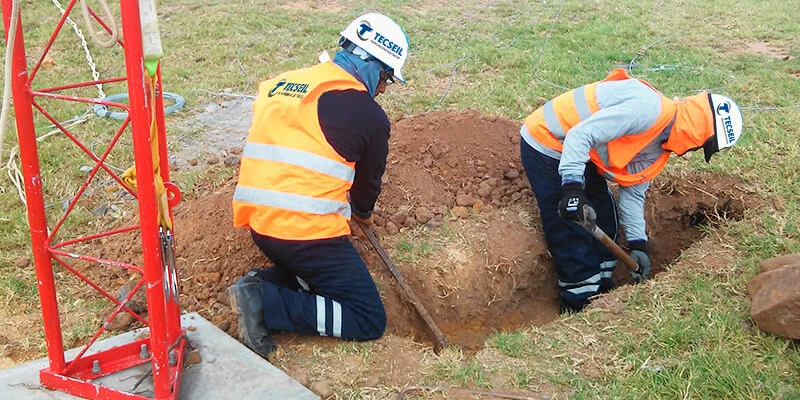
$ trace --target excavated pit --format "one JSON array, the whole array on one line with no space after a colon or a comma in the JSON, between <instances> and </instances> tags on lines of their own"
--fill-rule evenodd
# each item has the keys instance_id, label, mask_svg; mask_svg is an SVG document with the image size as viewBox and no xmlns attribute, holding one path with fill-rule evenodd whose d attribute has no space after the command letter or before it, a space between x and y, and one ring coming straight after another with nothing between
<instances>
[{"instance_id":1,"label":"excavated pit","mask_svg":"<svg viewBox=\"0 0 800 400\"><path fill-rule=\"evenodd\" d=\"M557 316L557 283L539 225L538 211L519 159L519 123L470 111L462 113L439 112L397 121L393 126L388 165L376 215L376 232L395 259L395 263L452 344L468 349L481 349L487 336L495 332L545 324ZM182 307L188 311L196 311L227 332L234 333L235 321L224 295L225 288L250 269L267 267L269 263L253 244L246 230L232 228L231 198L235 182L229 182L216 191L182 203L175 209L178 261L181 272ZM693 174L678 180L665 175L656 179L649 192L646 210L651 251L656 275L680 256L681 252L703 236L702 227L742 218L746 206L743 185L737 177L717 174ZM428 343L433 339L423 322L403 296L402 290L364 238L354 239L381 292L388 313L388 332ZM98 256L111 259L142 262L137 240L104 239ZM85 273L100 281L107 290L115 291L129 279L125 271L78 264ZM128 328L132 320L118 316L114 329ZM615 279L619 284L630 283L626 273L618 268Z\"/></svg>"}]
</instances>

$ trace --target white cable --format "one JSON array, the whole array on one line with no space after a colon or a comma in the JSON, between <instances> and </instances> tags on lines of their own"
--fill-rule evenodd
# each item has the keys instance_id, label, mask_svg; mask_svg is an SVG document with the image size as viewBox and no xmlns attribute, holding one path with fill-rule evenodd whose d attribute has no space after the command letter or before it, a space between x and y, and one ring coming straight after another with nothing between
<instances>
[{"instance_id":1,"label":"white cable","mask_svg":"<svg viewBox=\"0 0 800 400\"><path fill-rule=\"evenodd\" d=\"M17 190L18 195L23 205L27 205L25 192L23 186L23 176L17 164L14 160L19 147L15 146L12 150L6 166L8 175L12 183Z\"/></svg>"},{"instance_id":2,"label":"white cable","mask_svg":"<svg viewBox=\"0 0 800 400\"><path fill-rule=\"evenodd\" d=\"M11 18L6 49L4 68L4 86L2 103L2 107L0 111L0 157L2 157L2 153L9 107L11 91L11 82L12 58L19 14L19 0L13 0L12 5Z\"/></svg>"},{"instance_id":3,"label":"white cable","mask_svg":"<svg viewBox=\"0 0 800 400\"><path fill-rule=\"evenodd\" d=\"M15 146L11 151L7 162L5 168L12 184L14 185L23 204L23 205L27 205L25 192L23 184L23 175L20 170L15 159L20 146ZM91 114L87 113L77 119L74 119L69 123L62 125L64 128L68 128L84 122L91 118ZM39 142L61 131L60 129L54 129L36 138L36 141Z\"/></svg>"},{"instance_id":4,"label":"white cable","mask_svg":"<svg viewBox=\"0 0 800 400\"><path fill-rule=\"evenodd\" d=\"M100 79L100 75L96 68L96 64L95 64L88 48L88 44L82 31L69 16L66 20L79 38L85 54L87 62L91 69L93 80L97 81ZM102 84L96 84L98 91L98 98L103 98L107 95L104 93ZM59 9L62 15L66 12L60 3L59 0L52 0L53 4Z\"/></svg>"},{"instance_id":5,"label":"white cable","mask_svg":"<svg viewBox=\"0 0 800 400\"><path fill-rule=\"evenodd\" d=\"M101 0L99 1L107 17L106 21L110 30L110 39L106 42L102 42L93 29L88 8L87 0L80 0L83 18L90 35L98 45L104 48L109 48L115 45L118 39L118 29L113 15L106 1L107 0Z\"/></svg>"}]
</instances>

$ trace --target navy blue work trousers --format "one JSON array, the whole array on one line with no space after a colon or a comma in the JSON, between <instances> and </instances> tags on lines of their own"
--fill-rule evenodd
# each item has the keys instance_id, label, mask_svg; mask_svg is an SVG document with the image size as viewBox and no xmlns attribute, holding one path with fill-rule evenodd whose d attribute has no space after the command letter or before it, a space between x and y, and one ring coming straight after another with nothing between
<instances>
[{"instance_id":1,"label":"navy blue work trousers","mask_svg":"<svg viewBox=\"0 0 800 400\"><path fill-rule=\"evenodd\" d=\"M574 222L560 217L558 213L558 206L561 196L561 177L558 171L559 161L540 153L521 139L521 160L539 207L545 239L557 272L562 311L574 311L582 309L588 303L591 296L608 291L614 287L611 278L617 260L610 251L587 231ZM606 181L597 171L594 165L589 161L585 171L585 191L589 201L597 213L597 225L615 241L618 231L618 227L615 200L607 185Z\"/></svg>"},{"instance_id":2,"label":"navy blue work trousers","mask_svg":"<svg viewBox=\"0 0 800 400\"><path fill-rule=\"evenodd\" d=\"M268 329L288 331L304 334L328 336L351 340L372 340L381 337L386 327L386 315L382 301L368 269L347 236L328 239L305 241L288 241L261 235L251 230L252 239L260 249L276 265L258 271L261 287L265 324Z\"/></svg>"}]
</instances>

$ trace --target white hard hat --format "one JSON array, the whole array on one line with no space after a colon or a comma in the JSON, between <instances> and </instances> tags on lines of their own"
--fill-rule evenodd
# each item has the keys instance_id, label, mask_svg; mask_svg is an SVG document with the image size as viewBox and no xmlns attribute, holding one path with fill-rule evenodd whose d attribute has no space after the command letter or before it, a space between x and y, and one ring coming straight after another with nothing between
<instances>
[{"instance_id":1,"label":"white hard hat","mask_svg":"<svg viewBox=\"0 0 800 400\"><path fill-rule=\"evenodd\" d=\"M710 99L712 114L714 121L715 136L711 138L705 143L704 148L705 156L707 163L715 152L732 147L738 140L741 135L743 127L743 120L741 111L738 105L730 98L726 96L717 94L710 94Z\"/></svg>"},{"instance_id":2,"label":"white hard hat","mask_svg":"<svg viewBox=\"0 0 800 400\"><path fill-rule=\"evenodd\" d=\"M407 36L401 27L390 18L380 13L370 13L358 17L341 32L342 37L348 40L385 64L393 70L394 77L401 82L405 82L401 70L408 55L409 45Z\"/></svg>"}]
</instances>

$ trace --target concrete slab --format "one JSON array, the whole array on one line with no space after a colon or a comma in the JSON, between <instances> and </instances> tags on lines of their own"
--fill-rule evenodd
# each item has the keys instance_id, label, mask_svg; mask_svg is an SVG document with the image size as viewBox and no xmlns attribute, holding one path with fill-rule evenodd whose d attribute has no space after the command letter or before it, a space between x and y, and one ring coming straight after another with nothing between
<instances>
[{"instance_id":1,"label":"concrete slab","mask_svg":"<svg viewBox=\"0 0 800 400\"><path fill-rule=\"evenodd\" d=\"M184 372L181 387L180 400L309 399L319 399L315 394L197 314L191 313L182 316L182 326L195 328L187 331L187 335L200 354L201 362L188 367ZM48 365L46 358L0 371L0 400L77 400L77 397L46 389L39 384L38 371ZM149 373L150 365L146 364L94 381L100 384L124 391L152 398L152 379ZM147 330L141 329L103 340L95 344L88 353L92 353L130 342ZM77 355L79 349L71 349L66 354L68 360Z\"/></svg>"}]
</instances>

